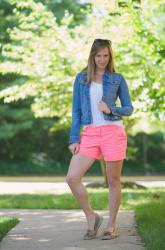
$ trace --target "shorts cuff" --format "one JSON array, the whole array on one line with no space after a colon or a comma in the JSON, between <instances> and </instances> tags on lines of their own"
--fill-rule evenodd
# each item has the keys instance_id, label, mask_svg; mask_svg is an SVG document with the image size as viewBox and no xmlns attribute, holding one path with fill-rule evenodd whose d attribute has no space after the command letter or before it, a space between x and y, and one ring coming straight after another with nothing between
<instances>
[{"instance_id":1,"label":"shorts cuff","mask_svg":"<svg viewBox=\"0 0 165 250\"><path fill-rule=\"evenodd\" d=\"M88 156L97 160L101 159L100 158L99 156L99 158L89 153L81 151L79 151L79 155L80 154L87 156Z\"/></svg>"},{"instance_id":2,"label":"shorts cuff","mask_svg":"<svg viewBox=\"0 0 165 250\"><path fill-rule=\"evenodd\" d=\"M117 161L126 159L126 156L120 157L122 156L113 158L110 159L104 158L104 161Z\"/></svg>"}]
</instances>

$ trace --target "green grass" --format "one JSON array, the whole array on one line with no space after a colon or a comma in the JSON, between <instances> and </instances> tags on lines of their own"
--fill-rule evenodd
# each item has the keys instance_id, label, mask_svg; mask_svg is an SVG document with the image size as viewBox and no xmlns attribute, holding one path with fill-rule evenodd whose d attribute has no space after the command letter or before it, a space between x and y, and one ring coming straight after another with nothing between
<instances>
[{"instance_id":1,"label":"green grass","mask_svg":"<svg viewBox=\"0 0 165 250\"><path fill-rule=\"evenodd\" d=\"M9 208L40 209L76 209L80 208L78 204L75 199L71 193L66 193L62 194L27 194L5 195L0 195L0 208ZM165 188L153 188L151 189L145 189L147 190L139 189L123 189L122 194L122 200L121 204L120 209L134 209L138 205L143 204L147 204L153 201L157 201L165 199ZM88 188L89 197L92 207L95 209L101 210L108 209L108 190L102 188L98 189L94 188L95 189Z\"/></svg>"},{"instance_id":2,"label":"green grass","mask_svg":"<svg viewBox=\"0 0 165 250\"><path fill-rule=\"evenodd\" d=\"M13 217L0 216L0 241L1 241L5 234L19 222L19 220L17 218Z\"/></svg>"},{"instance_id":3,"label":"green grass","mask_svg":"<svg viewBox=\"0 0 165 250\"><path fill-rule=\"evenodd\" d=\"M142 189L122 189L122 200L121 204L120 209L132 209L135 211L138 227L139 234L140 234L147 247L147 250L160 250L164 249L165 222L164 210L165 206L165 188L151 188L146 190ZM56 195L50 194L35 195L37 194L0 195L0 208L9 208L40 209L38 208L47 209L78 209L79 205L78 204L71 193L69 193ZM108 209L108 190L102 188L98 189L94 189L88 188L89 197L91 205L94 209L101 210Z\"/></svg>"},{"instance_id":4,"label":"green grass","mask_svg":"<svg viewBox=\"0 0 165 250\"><path fill-rule=\"evenodd\" d=\"M164 214L165 208L165 200L160 200L160 202L155 202L155 201L144 204L138 205L135 209L136 219L138 226L138 231L142 239L146 244L146 246L147 250L161 250L165 249L165 238L164 240L165 234L165 212Z\"/></svg>"}]
</instances>

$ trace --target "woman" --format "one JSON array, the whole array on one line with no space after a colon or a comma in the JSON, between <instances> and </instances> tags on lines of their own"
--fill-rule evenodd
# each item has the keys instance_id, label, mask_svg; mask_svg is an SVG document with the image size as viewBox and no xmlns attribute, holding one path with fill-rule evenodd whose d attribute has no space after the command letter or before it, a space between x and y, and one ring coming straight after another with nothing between
<instances>
[{"instance_id":1,"label":"woman","mask_svg":"<svg viewBox=\"0 0 165 250\"><path fill-rule=\"evenodd\" d=\"M111 44L111 40L95 39L92 45L87 66L84 70L77 74L74 84L73 92L72 113L72 123L69 142L69 149L73 155L70 164L66 180L70 188L85 214L88 227L83 239L92 239L96 237L99 228L103 220L102 216L95 212L94 211L89 204L87 192L81 181L81 179L97 158L98 161L101 155L103 156L106 163L106 167L109 186L109 219L102 236L104 240L116 238L118 235L116 224L116 218L120 204L121 194L120 178L123 161L126 157L127 137L121 116L128 116L132 114L133 109L127 84L122 74L115 72ZM119 96L121 107L116 107L116 101ZM80 135L80 127L83 126L83 130Z\"/></svg>"}]
</instances>

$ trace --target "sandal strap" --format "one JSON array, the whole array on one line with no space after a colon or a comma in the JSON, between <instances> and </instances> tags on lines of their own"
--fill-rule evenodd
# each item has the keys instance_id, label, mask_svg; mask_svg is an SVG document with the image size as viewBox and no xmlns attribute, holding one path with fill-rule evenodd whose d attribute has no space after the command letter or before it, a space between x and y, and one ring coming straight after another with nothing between
<instances>
[{"instance_id":1,"label":"sandal strap","mask_svg":"<svg viewBox=\"0 0 165 250\"><path fill-rule=\"evenodd\" d=\"M114 234L114 232L115 234L117 229L113 228L115 229L111 232L109 231L104 231L103 234L105 236L109 236L110 234L110 236Z\"/></svg>"},{"instance_id":2,"label":"sandal strap","mask_svg":"<svg viewBox=\"0 0 165 250\"><path fill-rule=\"evenodd\" d=\"M107 236L112 234L112 232L106 231L102 233L104 234L102 235Z\"/></svg>"}]
</instances>

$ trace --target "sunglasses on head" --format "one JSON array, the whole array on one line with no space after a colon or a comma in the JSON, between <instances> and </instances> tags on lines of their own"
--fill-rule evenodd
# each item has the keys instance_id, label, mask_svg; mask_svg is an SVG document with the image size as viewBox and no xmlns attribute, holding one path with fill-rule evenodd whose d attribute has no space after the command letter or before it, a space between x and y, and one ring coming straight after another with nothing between
<instances>
[{"instance_id":1,"label":"sunglasses on head","mask_svg":"<svg viewBox=\"0 0 165 250\"><path fill-rule=\"evenodd\" d=\"M101 44L105 44L105 43L109 45L113 44L112 43L111 40L107 39L96 39L95 38L94 43L100 45Z\"/></svg>"}]
</instances>

